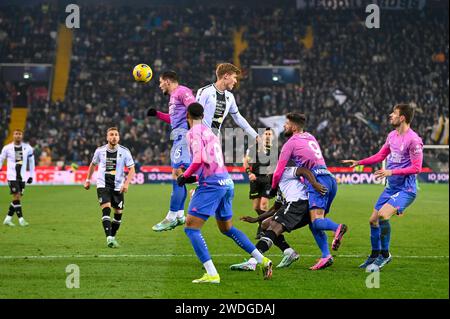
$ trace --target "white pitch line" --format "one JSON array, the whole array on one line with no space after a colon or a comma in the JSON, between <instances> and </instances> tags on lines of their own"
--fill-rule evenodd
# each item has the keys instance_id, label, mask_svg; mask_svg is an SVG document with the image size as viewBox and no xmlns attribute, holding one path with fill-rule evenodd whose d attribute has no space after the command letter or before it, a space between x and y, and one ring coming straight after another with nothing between
<instances>
[{"instance_id":1,"label":"white pitch line","mask_svg":"<svg viewBox=\"0 0 450 319\"><path fill-rule=\"evenodd\" d=\"M197 257L193 254L146 254L142 255L124 254L120 254L118 255L57 255L25 256L0 256L0 259L57 259L84 258L143 258L166 257L164 258L173 257ZM393 255L393 258L418 259L447 259L450 257L445 255L423 256L399 256ZM213 254L212 257L245 257L245 255L241 254ZM366 258L368 255L337 255L336 258ZM304 254L300 257L316 257L319 255L312 255ZM272 257L276 257L281 255L270 254L266 256Z\"/></svg>"}]
</instances>

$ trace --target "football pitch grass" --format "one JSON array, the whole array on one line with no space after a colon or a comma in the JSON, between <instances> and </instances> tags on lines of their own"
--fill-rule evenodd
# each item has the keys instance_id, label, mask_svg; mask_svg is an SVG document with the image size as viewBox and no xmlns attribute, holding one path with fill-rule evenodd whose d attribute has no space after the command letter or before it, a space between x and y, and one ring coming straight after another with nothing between
<instances>
[{"instance_id":1,"label":"football pitch grass","mask_svg":"<svg viewBox=\"0 0 450 319\"><path fill-rule=\"evenodd\" d=\"M213 218L206 223L203 233L214 262L221 276L220 285L202 285L190 283L193 279L201 277L204 272L182 228L160 233L152 232L151 227L165 216L168 207L171 185L131 186L126 198L123 221L117 237L121 247L117 249L107 248L101 222L101 212L97 201L95 187L86 192L81 186L36 186L27 188L23 201L24 217L31 223L28 228L0 226L0 298L195 298L272 298L276 299L307 298L449 298L449 204L448 185L422 184L418 197L403 217L393 217L391 243L392 261L380 272L379 288L366 288L367 273L357 267L370 251L368 219L375 201L383 189L380 185L341 185L330 216L334 221L347 223L349 229L331 267L320 271L307 270L319 256L319 251L307 227L286 235L287 240L301 255L300 260L285 269L275 269L272 280L264 281L260 272L236 272L228 270L231 264L241 262L248 256L232 240L219 232ZM256 225L239 221L239 216L252 215L251 202L248 198L248 185L236 185L233 223L254 241ZM66 267L71 264L79 266L81 286L77 289L67 289L66 284ZM8 187L0 187L0 210L6 213L10 200ZM267 254L276 265L281 261L281 252L274 246ZM13 221L18 225L16 216Z\"/></svg>"}]
</instances>

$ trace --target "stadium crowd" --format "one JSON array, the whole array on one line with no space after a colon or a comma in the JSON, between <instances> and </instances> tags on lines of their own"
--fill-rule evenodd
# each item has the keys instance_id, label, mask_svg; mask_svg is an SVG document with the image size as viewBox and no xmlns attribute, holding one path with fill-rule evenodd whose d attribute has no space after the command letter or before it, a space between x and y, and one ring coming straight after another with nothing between
<instances>
[{"instance_id":1,"label":"stadium crowd","mask_svg":"<svg viewBox=\"0 0 450 319\"><path fill-rule=\"evenodd\" d=\"M158 75L161 70L174 69L180 74L181 82L194 90L213 82L216 62L233 62L233 31L243 25L248 29L243 36L249 46L240 56L243 75L240 85L234 92L241 112L254 127L260 127L259 117L284 114L290 111L306 112L309 130L317 136L329 165L335 165L343 158L357 158L375 152L382 144L389 129L387 116L395 102L411 102L418 106L413 126L428 143L431 127L441 112L448 112L448 12L427 10L407 13L394 11L383 13L382 29L367 29L364 24L365 16L354 12L298 11L291 8L279 9L255 8L249 9L200 7L193 11L185 8L157 7L145 10L141 8L89 7L83 13L83 26L75 31L69 83L65 100L54 103L43 100L32 101L26 129L29 139L39 152L46 147L51 151L53 164L88 164L96 147L104 143L106 128L114 125L120 127L122 142L142 164L169 164L169 130L167 124L145 117L146 108L152 106L167 112L168 98L163 96L158 87ZM55 13L50 9L23 9L0 15L0 41L0 62L53 62L56 21ZM250 65L293 65L300 66L301 82L297 85L255 86L249 79ZM131 70L138 62L152 65L155 77L149 84L141 85L132 80ZM336 100L333 94L338 89L345 95L345 102ZM6 105L7 96L0 92L0 104ZM2 106L2 132L7 119ZM228 118L223 127L236 126ZM21 21L30 27L14 28ZM14 34L20 29L25 34Z\"/></svg>"}]
</instances>

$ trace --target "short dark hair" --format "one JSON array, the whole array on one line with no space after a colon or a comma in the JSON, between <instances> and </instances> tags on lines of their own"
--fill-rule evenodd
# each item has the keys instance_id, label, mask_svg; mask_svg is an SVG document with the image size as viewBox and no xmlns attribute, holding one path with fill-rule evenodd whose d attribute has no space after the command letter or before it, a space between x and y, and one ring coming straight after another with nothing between
<instances>
[{"instance_id":1,"label":"short dark hair","mask_svg":"<svg viewBox=\"0 0 450 319\"><path fill-rule=\"evenodd\" d=\"M408 124L410 124L414 117L415 110L413 106L409 104L401 103L400 104L396 104L393 109L394 111L398 109L401 116L403 115L405 118L405 122Z\"/></svg>"},{"instance_id":2,"label":"short dark hair","mask_svg":"<svg viewBox=\"0 0 450 319\"><path fill-rule=\"evenodd\" d=\"M192 119L199 119L203 116L204 112L204 108L203 107L200 103L194 102L188 106L188 113Z\"/></svg>"},{"instance_id":3,"label":"short dark hair","mask_svg":"<svg viewBox=\"0 0 450 319\"><path fill-rule=\"evenodd\" d=\"M177 73L175 71L171 70L167 71L164 71L160 76L163 80L167 80L167 79L173 82L179 82L179 78Z\"/></svg>"},{"instance_id":4,"label":"short dark hair","mask_svg":"<svg viewBox=\"0 0 450 319\"><path fill-rule=\"evenodd\" d=\"M13 134L15 132L19 132L23 134L23 130L21 129L16 128L16 129L13 130Z\"/></svg>"},{"instance_id":5,"label":"short dark hair","mask_svg":"<svg viewBox=\"0 0 450 319\"><path fill-rule=\"evenodd\" d=\"M306 121L306 117L304 114L296 112L291 112L286 115L286 117L287 119L296 124L301 128L304 128L305 126Z\"/></svg>"}]
</instances>

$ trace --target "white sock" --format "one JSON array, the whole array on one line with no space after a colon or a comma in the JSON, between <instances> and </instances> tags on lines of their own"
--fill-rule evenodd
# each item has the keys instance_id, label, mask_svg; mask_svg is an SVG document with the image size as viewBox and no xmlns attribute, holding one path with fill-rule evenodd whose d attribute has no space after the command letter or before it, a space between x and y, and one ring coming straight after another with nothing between
<instances>
[{"instance_id":1,"label":"white sock","mask_svg":"<svg viewBox=\"0 0 450 319\"><path fill-rule=\"evenodd\" d=\"M253 265L256 265L258 263L256 259L252 257L252 258L249 259L248 262L249 263Z\"/></svg>"},{"instance_id":2,"label":"white sock","mask_svg":"<svg viewBox=\"0 0 450 319\"><path fill-rule=\"evenodd\" d=\"M257 263L262 263L263 259L264 256L261 253L258 249L254 249L254 251L252 251L251 255L256 259Z\"/></svg>"},{"instance_id":3,"label":"white sock","mask_svg":"<svg viewBox=\"0 0 450 319\"><path fill-rule=\"evenodd\" d=\"M218 274L216 269L212 261L213 260L209 260L204 263L203 264L208 274L208 275L212 276L216 276Z\"/></svg>"},{"instance_id":4,"label":"white sock","mask_svg":"<svg viewBox=\"0 0 450 319\"><path fill-rule=\"evenodd\" d=\"M10 222L12 220L12 216L7 215L5 218L4 222Z\"/></svg>"},{"instance_id":5,"label":"white sock","mask_svg":"<svg viewBox=\"0 0 450 319\"><path fill-rule=\"evenodd\" d=\"M115 238L111 236L107 236L107 241L112 240Z\"/></svg>"},{"instance_id":6,"label":"white sock","mask_svg":"<svg viewBox=\"0 0 450 319\"><path fill-rule=\"evenodd\" d=\"M25 220L23 219L25 218L21 217L19 218L19 222L21 222Z\"/></svg>"},{"instance_id":7,"label":"white sock","mask_svg":"<svg viewBox=\"0 0 450 319\"><path fill-rule=\"evenodd\" d=\"M172 222L173 221L176 219L177 215L177 211L169 211L166 216L166 219Z\"/></svg>"},{"instance_id":8,"label":"white sock","mask_svg":"<svg viewBox=\"0 0 450 319\"><path fill-rule=\"evenodd\" d=\"M178 210L177 213L177 218L181 218L185 216L184 214L184 210Z\"/></svg>"},{"instance_id":9,"label":"white sock","mask_svg":"<svg viewBox=\"0 0 450 319\"><path fill-rule=\"evenodd\" d=\"M292 248L288 248L284 250L284 255L289 255L295 252L294 251Z\"/></svg>"}]
</instances>

